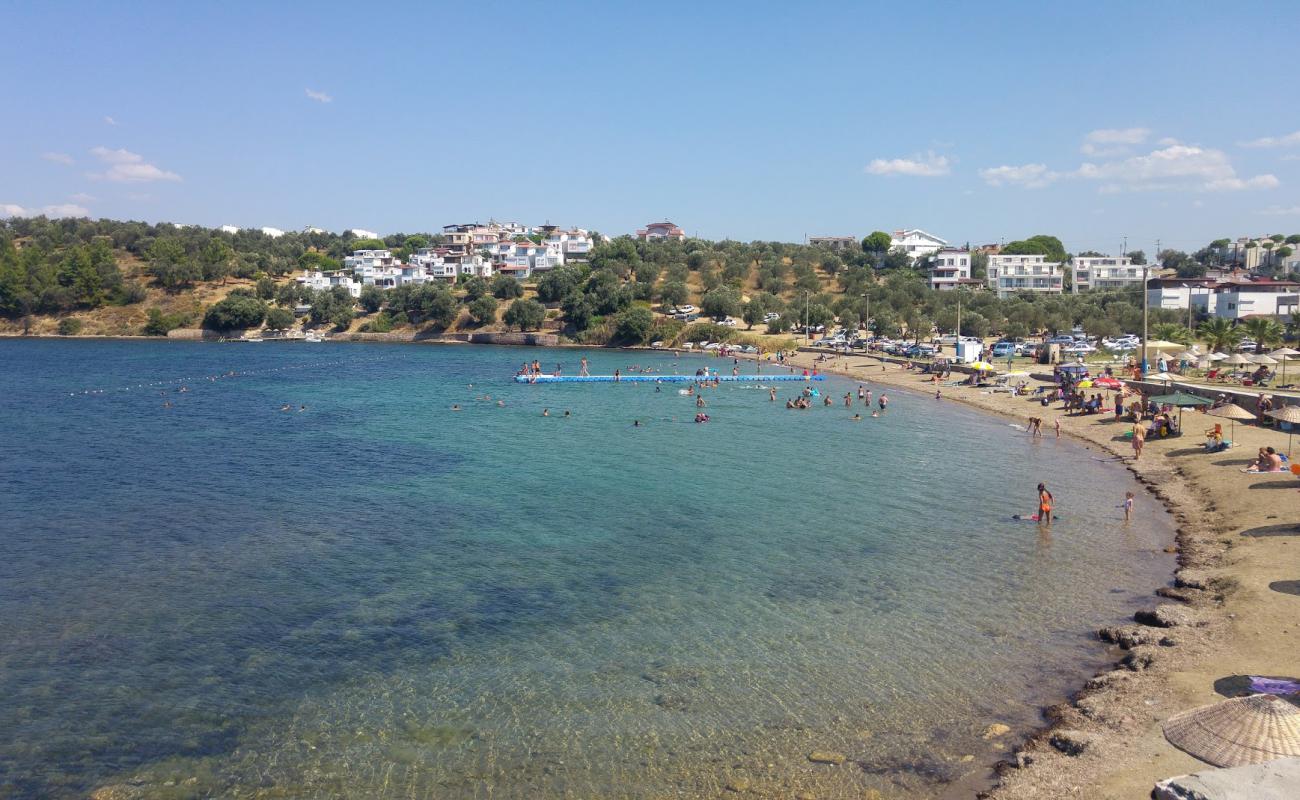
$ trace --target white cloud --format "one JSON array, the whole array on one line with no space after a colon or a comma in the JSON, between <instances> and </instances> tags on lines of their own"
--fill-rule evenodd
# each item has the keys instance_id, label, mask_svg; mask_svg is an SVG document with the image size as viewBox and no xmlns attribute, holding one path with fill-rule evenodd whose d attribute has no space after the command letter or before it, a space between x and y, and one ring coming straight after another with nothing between
<instances>
[{"instance_id":1,"label":"white cloud","mask_svg":"<svg viewBox=\"0 0 1300 800\"><path fill-rule=\"evenodd\" d=\"M1203 187L1206 191L1236 191L1250 189L1270 189L1277 188L1281 182L1273 174L1262 174L1248 179L1242 179L1237 177L1222 179L1210 182Z\"/></svg>"},{"instance_id":2,"label":"white cloud","mask_svg":"<svg viewBox=\"0 0 1300 800\"><path fill-rule=\"evenodd\" d=\"M52 162L65 165L72 165L74 162L72 157L67 154L55 152L46 152L41 155L42 159Z\"/></svg>"},{"instance_id":3,"label":"white cloud","mask_svg":"<svg viewBox=\"0 0 1300 800\"><path fill-rule=\"evenodd\" d=\"M79 203L87 203L97 201L96 197L83 192L72 194L70 199Z\"/></svg>"},{"instance_id":4,"label":"white cloud","mask_svg":"<svg viewBox=\"0 0 1300 800\"><path fill-rule=\"evenodd\" d=\"M978 170L981 178L991 186L1018 185L1027 188L1041 188L1048 185L1061 176L1057 173L1049 170L1045 164L1026 164L1017 166L1006 165Z\"/></svg>"},{"instance_id":5,"label":"white cloud","mask_svg":"<svg viewBox=\"0 0 1300 800\"><path fill-rule=\"evenodd\" d=\"M82 206L74 204L57 204L28 209L20 205L8 203L0 203L0 217L33 217L37 216L56 217L82 217L89 216L89 210Z\"/></svg>"},{"instance_id":6,"label":"white cloud","mask_svg":"<svg viewBox=\"0 0 1300 800\"><path fill-rule=\"evenodd\" d=\"M1182 144L1182 143L1179 139L1172 137L1163 137L1157 141L1157 144L1162 147L1172 146Z\"/></svg>"},{"instance_id":7,"label":"white cloud","mask_svg":"<svg viewBox=\"0 0 1300 800\"><path fill-rule=\"evenodd\" d=\"M1084 143L1081 147L1081 152L1087 155L1097 157L1110 157L1124 154L1129 151L1129 146L1140 144L1146 141L1152 131L1148 129L1139 127L1122 129L1097 129L1086 134Z\"/></svg>"},{"instance_id":8,"label":"white cloud","mask_svg":"<svg viewBox=\"0 0 1300 800\"><path fill-rule=\"evenodd\" d=\"M1141 156L1101 163L1083 163L1072 175L1079 178L1102 181L1101 192L1106 193L1133 191L1192 189L1206 191L1228 191L1275 188L1280 183L1274 175L1267 174L1246 178L1239 177L1225 153L1219 150L1188 145L1170 145Z\"/></svg>"},{"instance_id":9,"label":"white cloud","mask_svg":"<svg viewBox=\"0 0 1300 800\"><path fill-rule=\"evenodd\" d=\"M875 159L865 168L865 172L876 175L900 175L930 177L942 176L950 174L950 162L948 158L929 151L924 158L917 156L913 158Z\"/></svg>"},{"instance_id":10,"label":"white cloud","mask_svg":"<svg viewBox=\"0 0 1300 800\"><path fill-rule=\"evenodd\" d=\"M90 178L115 182L132 183L163 181L180 181L182 177L173 172L163 170L157 166L145 162L142 156L123 149L111 150L101 146L92 148L91 153L103 163L109 165L109 169L102 173L89 174Z\"/></svg>"},{"instance_id":11,"label":"white cloud","mask_svg":"<svg viewBox=\"0 0 1300 800\"><path fill-rule=\"evenodd\" d=\"M1284 207L1274 205L1258 212L1262 215L1275 216L1300 216L1300 206Z\"/></svg>"},{"instance_id":12,"label":"white cloud","mask_svg":"<svg viewBox=\"0 0 1300 800\"><path fill-rule=\"evenodd\" d=\"M118 122L111 116L103 116L103 121L110 126L117 126Z\"/></svg>"},{"instance_id":13,"label":"white cloud","mask_svg":"<svg viewBox=\"0 0 1300 800\"><path fill-rule=\"evenodd\" d=\"M1288 147L1300 145L1300 131L1296 131L1285 135L1273 137L1264 137L1239 143L1242 147L1257 148Z\"/></svg>"},{"instance_id":14,"label":"white cloud","mask_svg":"<svg viewBox=\"0 0 1300 800\"><path fill-rule=\"evenodd\" d=\"M305 90L306 96L311 99L323 103L331 103L333 99L332 96L324 92L313 90L309 88Z\"/></svg>"}]
</instances>

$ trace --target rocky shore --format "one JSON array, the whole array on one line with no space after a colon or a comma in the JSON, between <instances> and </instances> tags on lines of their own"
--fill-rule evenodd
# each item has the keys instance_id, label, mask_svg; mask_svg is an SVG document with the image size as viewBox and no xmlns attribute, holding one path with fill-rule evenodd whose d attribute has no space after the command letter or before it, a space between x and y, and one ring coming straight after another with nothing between
<instances>
[{"instance_id":1,"label":"rocky shore","mask_svg":"<svg viewBox=\"0 0 1300 800\"><path fill-rule=\"evenodd\" d=\"M1054 436L1053 423L1060 418L1062 433L1124 463L1155 499L1164 504L1177 521L1178 568L1167 586L1153 587L1150 607L1138 612L1131 624L1102 628L1096 636L1114 651L1115 667L1090 679L1074 696L1044 710L1042 730L1012 732L1022 737L1019 747L996 767L993 788L976 792L988 800L1039 800L1067 797L1113 800L1145 799L1158 779L1204 769L1205 765L1164 741L1160 723L1175 713L1222 699L1212 687L1216 679L1237 674L1294 674L1300 667L1300 624L1296 599L1268 589L1270 582L1300 576L1300 488L1290 474L1246 474L1241 471L1261 445L1286 445L1286 435L1252 426L1235 426L1236 447L1225 453L1205 454L1201 430L1220 420L1186 412L1184 437L1148 441L1139 462L1121 434L1129 428L1109 415L1072 417L1027 399L971 387L943 387L941 402L959 402L1024 423L1030 415L1044 418L1044 436ZM800 352L789 363L880 385L933 393L929 377L859 354L816 363L817 352ZM969 785L952 787L943 797L971 797Z\"/></svg>"}]
</instances>

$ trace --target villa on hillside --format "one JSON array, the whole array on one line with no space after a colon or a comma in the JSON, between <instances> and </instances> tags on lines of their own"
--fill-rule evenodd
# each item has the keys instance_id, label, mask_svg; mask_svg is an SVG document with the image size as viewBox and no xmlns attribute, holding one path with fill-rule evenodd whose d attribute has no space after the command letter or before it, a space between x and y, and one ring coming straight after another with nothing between
<instances>
[{"instance_id":1,"label":"villa on hillside","mask_svg":"<svg viewBox=\"0 0 1300 800\"><path fill-rule=\"evenodd\" d=\"M941 249L947 247L949 243L945 240L919 229L895 230L891 237L891 250L902 252L914 259L929 256Z\"/></svg>"},{"instance_id":2,"label":"villa on hillside","mask_svg":"<svg viewBox=\"0 0 1300 800\"><path fill-rule=\"evenodd\" d=\"M645 228L637 230L636 237L641 240L664 239L674 239L682 242L686 237L684 230L670 221L649 223Z\"/></svg>"}]
</instances>

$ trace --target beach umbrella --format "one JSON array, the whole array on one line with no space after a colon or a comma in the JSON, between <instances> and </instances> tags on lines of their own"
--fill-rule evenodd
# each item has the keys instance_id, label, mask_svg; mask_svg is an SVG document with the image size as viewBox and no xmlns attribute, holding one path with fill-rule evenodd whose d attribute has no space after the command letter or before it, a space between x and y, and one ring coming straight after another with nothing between
<instances>
[{"instance_id":1,"label":"beach umbrella","mask_svg":"<svg viewBox=\"0 0 1300 800\"><path fill-rule=\"evenodd\" d=\"M1221 361L1222 364L1236 366L1244 365L1252 363L1250 359L1239 353L1235 353Z\"/></svg>"},{"instance_id":2,"label":"beach umbrella","mask_svg":"<svg viewBox=\"0 0 1300 800\"><path fill-rule=\"evenodd\" d=\"M1091 388L1094 386L1094 381L1090 379L1086 379L1077 383L1077 387L1082 389Z\"/></svg>"},{"instance_id":3,"label":"beach umbrella","mask_svg":"<svg viewBox=\"0 0 1300 800\"><path fill-rule=\"evenodd\" d=\"M1175 376L1171 375L1166 372L1161 372L1146 376L1143 380L1152 381L1161 381L1166 383L1166 385L1171 381L1175 379Z\"/></svg>"},{"instance_id":4,"label":"beach umbrella","mask_svg":"<svg viewBox=\"0 0 1300 800\"><path fill-rule=\"evenodd\" d=\"M1252 363L1270 366L1274 366L1280 363L1279 361L1266 354L1261 354L1251 357L1250 359Z\"/></svg>"},{"instance_id":5,"label":"beach umbrella","mask_svg":"<svg viewBox=\"0 0 1300 800\"><path fill-rule=\"evenodd\" d=\"M1179 408L1179 429L1182 430L1182 412L1184 408L1211 405L1211 400L1186 392L1179 391L1171 394L1163 395L1150 398L1150 401L1160 405L1171 405Z\"/></svg>"},{"instance_id":6,"label":"beach umbrella","mask_svg":"<svg viewBox=\"0 0 1300 800\"><path fill-rule=\"evenodd\" d=\"M1247 697L1235 698L1174 715L1162 726L1165 737L1174 746L1197 758L1219 767L1229 767L1263 763L1285 757L1300 756L1300 708L1272 694L1255 694Z\"/></svg>"},{"instance_id":7,"label":"beach umbrella","mask_svg":"<svg viewBox=\"0 0 1300 800\"><path fill-rule=\"evenodd\" d=\"M1108 376L1103 376L1093 381L1093 385L1099 388L1112 389L1120 389L1123 385L1118 379Z\"/></svg>"},{"instance_id":8,"label":"beach umbrella","mask_svg":"<svg viewBox=\"0 0 1300 800\"><path fill-rule=\"evenodd\" d=\"M1295 432L1296 425L1300 425L1300 406L1296 405L1287 405L1273 411L1268 412L1268 415L1278 420L1289 424L1287 456L1289 461L1291 453L1292 438Z\"/></svg>"},{"instance_id":9,"label":"beach umbrella","mask_svg":"<svg viewBox=\"0 0 1300 800\"><path fill-rule=\"evenodd\" d=\"M1234 403L1230 403L1219 407L1211 409L1207 412L1208 415L1220 418L1226 418L1230 420L1230 440L1235 442L1235 421L1250 421L1255 419L1256 415L1244 408Z\"/></svg>"},{"instance_id":10,"label":"beach umbrella","mask_svg":"<svg viewBox=\"0 0 1300 800\"><path fill-rule=\"evenodd\" d=\"M1147 341L1145 349L1149 350L1154 349L1158 351L1161 350L1171 350L1182 346L1174 341L1158 340Z\"/></svg>"},{"instance_id":11,"label":"beach umbrella","mask_svg":"<svg viewBox=\"0 0 1300 800\"><path fill-rule=\"evenodd\" d=\"M1230 357L1228 355L1221 352L1215 352L1210 354L1208 358L1214 361L1222 361Z\"/></svg>"},{"instance_id":12,"label":"beach umbrella","mask_svg":"<svg viewBox=\"0 0 1300 800\"><path fill-rule=\"evenodd\" d=\"M1282 381L1285 385L1286 365L1287 361L1300 355L1300 351L1295 350L1287 347L1283 347L1270 352L1269 355L1281 362L1282 370Z\"/></svg>"},{"instance_id":13,"label":"beach umbrella","mask_svg":"<svg viewBox=\"0 0 1300 800\"><path fill-rule=\"evenodd\" d=\"M992 371L996 369L992 364L984 361L974 361L970 366L974 369L981 372L988 371Z\"/></svg>"}]
</instances>

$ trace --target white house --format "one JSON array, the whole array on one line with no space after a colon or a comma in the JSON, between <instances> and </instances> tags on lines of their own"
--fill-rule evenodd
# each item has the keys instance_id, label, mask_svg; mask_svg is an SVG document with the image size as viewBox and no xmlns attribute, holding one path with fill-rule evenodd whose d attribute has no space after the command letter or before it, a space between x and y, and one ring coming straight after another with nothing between
<instances>
[{"instance_id":1,"label":"white house","mask_svg":"<svg viewBox=\"0 0 1300 800\"><path fill-rule=\"evenodd\" d=\"M1168 278L1152 278L1147 283L1148 306L1153 309L1178 310L1187 310L1190 304L1206 314L1210 305L1209 299L1217 282L1213 280Z\"/></svg>"},{"instance_id":2,"label":"white house","mask_svg":"<svg viewBox=\"0 0 1300 800\"><path fill-rule=\"evenodd\" d=\"M1300 303L1300 281L1277 281L1263 278L1250 281L1243 280L1222 282L1215 285L1208 299L1210 304L1209 313L1213 316L1234 320L1255 316L1270 316L1291 317L1297 313L1297 307Z\"/></svg>"},{"instance_id":3,"label":"white house","mask_svg":"<svg viewBox=\"0 0 1300 800\"><path fill-rule=\"evenodd\" d=\"M1050 294L1059 294L1063 292L1064 277L1060 262L1049 262L1042 254L1024 255L992 254L988 256L987 279L990 287L996 291L1000 299L1019 292L1030 292Z\"/></svg>"},{"instance_id":4,"label":"white house","mask_svg":"<svg viewBox=\"0 0 1300 800\"><path fill-rule=\"evenodd\" d=\"M284 235L286 231L272 227L261 227L259 232L271 238L278 238Z\"/></svg>"},{"instance_id":5,"label":"white house","mask_svg":"<svg viewBox=\"0 0 1300 800\"><path fill-rule=\"evenodd\" d=\"M849 236L816 236L807 238L809 246L819 246L827 248L833 251L851 250L858 245L858 241L855 237Z\"/></svg>"},{"instance_id":6,"label":"white house","mask_svg":"<svg viewBox=\"0 0 1300 800\"><path fill-rule=\"evenodd\" d=\"M226 225L222 225L220 229L223 233L236 234L240 231L239 226Z\"/></svg>"},{"instance_id":7,"label":"white house","mask_svg":"<svg viewBox=\"0 0 1300 800\"><path fill-rule=\"evenodd\" d=\"M930 285L933 290L953 290L964 284L972 283L971 273L972 265L970 251L956 248L943 248L934 252L930 268Z\"/></svg>"},{"instance_id":8,"label":"white house","mask_svg":"<svg viewBox=\"0 0 1300 800\"><path fill-rule=\"evenodd\" d=\"M1076 256L1073 260L1073 289L1075 293L1092 289L1104 290L1126 288L1141 284L1144 277L1144 266L1134 265L1129 257L1097 256Z\"/></svg>"},{"instance_id":9,"label":"white house","mask_svg":"<svg viewBox=\"0 0 1300 800\"><path fill-rule=\"evenodd\" d=\"M561 265L572 261L586 261L595 245L588 231L579 228L563 229L548 225L541 227L546 245L559 253Z\"/></svg>"},{"instance_id":10,"label":"white house","mask_svg":"<svg viewBox=\"0 0 1300 800\"><path fill-rule=\"evenodd\" d=\"M380 237L378 233L364 229L352 228L351 231L354 237L360 239L379 239Z\"/></svg>"},{"instance_id":11,"label":"white house","mask_svg":"<svg viewBox=\"0 0 1300 800\"><path fill-rule=\"evenodd\" d=\"M919 229L895 230L891 237L891 250L896 250L904 253L913 258L922 258L930 255L948 246L948 242Z\"/></svg>"},{"instance_id":12,"label":"white house","mask_svg":"<svg viewBox=\"0 0 1300 800\"><path fill-rule=\"evenodd\" d=\"M347 289L352 298L359 298L363 284L344 271L338 270L328 272L316 271L305 271L303 275L296 278L297 282L315 291L328 290L336 286L341 286Z\"/></svg>"}]
</instances>

